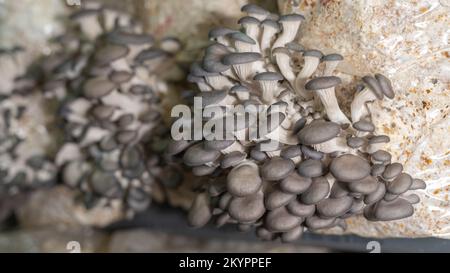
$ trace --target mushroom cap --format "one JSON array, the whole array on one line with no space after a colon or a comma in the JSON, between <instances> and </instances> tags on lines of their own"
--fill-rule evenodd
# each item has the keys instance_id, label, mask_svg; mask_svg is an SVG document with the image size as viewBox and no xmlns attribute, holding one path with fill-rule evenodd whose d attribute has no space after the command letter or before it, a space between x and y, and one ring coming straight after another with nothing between
<instances>
[{"instance_id":1,"label":"mushroom cap","mask_svg":"<svg viewBox=\"0 0 450 273\"><path fill-rule=\"evenodd\" d=\"M297 52L304 52L305 50L304 46L294 41L290 42L285 44L286 48L292 51Z\"/></svg>"},{"instance_id":2,"label":"mushroom cap","mask_svg":"<svg viewBox=\"0 0 450 273\"><path fill-rule=\"evenodd\" d=\"M250 153L250 157L255 160L258 161L263 161L267 158L267 154L264 152L260 151L256 149L252 149Z\"/></svg>"},{"instance_id":3,"label":"mushroom cap","mask_svg":"<svg viewBox=\"0 0 450 273\"><path fill-rule=\"evenodd\" d=\"M310 178L317 177L323 175L325 171L325 167L323 163L319 160L308 159L301 162L300 163L297 168L298 173L302 176L307 177L312 177Z\"/></svg>"},{"instance_id":4,"label":"mushroom cap","mask_svg":"<svg viewBox=\"0 0 450 273\"><path fill-rule=\"evenodd\" d=\"M301 156L302 153L301 150L300 146L296 145L292 145L287 147L282 150L280 156L286 159L288 159L296 157Z\"/></svg>"},{"instance_id":5,"label":"mushroom cap","mask_svg":"<svg viewBox=\"0 0 450 273\"><path fill-rule=\"evenodd\" d=\"M339 77L333 76L326 76L322 77L318 77L311 80L306 83L305 88L305 89L310 90L320 90L330 88L335 86L341 83L341 79Z\"/></svg>"},{"instance_id":6,"label":"mushroom cap","mask_svg":"<svg viewBox=\"0 0 450 273\"><path fill-rule=\"evenodd\" d=\"M101 48L95 52L94 57L95 63L100 66L108 64L118 59L125 57L129 52L129 48L123 45L113 44L107 44L107 45Z\"/></svg>"},{"instance_id":7,"label":"mushroom cap","mask_svg":"<svg viewBox=\"0 0 450 273\"><path fill-rule=\"evenodd\" d=\"M259 6L255 4L247 4L241 7L241 11L244 12L251 14L269 15L269 11L266 10Z\"/></svg>"},{"instance_id":8,"label":"mushroom cap","mask_svg":"<svg viewBox=\"0 0 450 273\"><path fill-rule=\"evenodd\" d=\"M243 197L236 197L232 198L228 207L228 212L232 218L237 220L241 222L253 222L257 220L263 216L265 212L264 202L263 195L258 193Z\"/></svg>"},{"instance_id":9,"label":"mushroom cap","mask_svg":"<svg viewBox=\"0 0 450 273\"><path fill-rule=\"evenodd\" d=\"M301 129L297 135L297 136L301 144L308 145L312 145L322 143L336 137L340 133L341 129L340 125L336 123L322 120L315 120Z\"/></svg>"},{"instance_id":10,"label":"mushroom cap","mask_svg":"<svg viewBox=\"0 0 450 273\"><path fill-rule=\"evenodd\" d=\"M365 141L364 138L358 137L349 137L347 140L347 145L352 148L359 148L364 145Z\"/></svg>"},{"instance_id":11,"label":"mushroom cap","mask_svg":"<svg viewBox=\"0 0 450 273\"><path fill-rule=\"evenodd\" d=\"M228 29L230 28L220 27L216 27L212 29L211 29L208 34L208 38L211 39L218 38L216 37L221 37L234 32L238 32L236 30Z\"/></svg>"},{"instance_id":12,"label":"mushroom cap","mask_svg":"<svg viewBox=\"0 0 450 273\"><path fill-rule=\"evenodd\" d=\"M108 94L113 91L116 87L115 84L110 81L106 79L100 78L91 78L84 84L83 89L83 94L86 98L91 99L96 99L104 96Z\"/></svg>"},{"instance_id":13,"label":"mushroom cap","mask_svg":"<svg viewBox=\"0 0 450 273\"><path fill-rule=\"evenodd\" d=\"M353 198L349 196L342 196L344 197L336 198L327 198L321 201L316 205L317 207L317 212L322 216L327 218L332 217L337 217L342 215L346 213L351 207L353 203Z\"/></svg>"},{"instance_id":14,"label":"mushroom cap","mask_svg":"<svg viewBox=\"0 0 450 273\"><path fill-rule=\"evenodd\" d=\"M112 198L117 197L118 194L120 194L121 189L119 184L117 180L112 173L106 172L99 170L93 172L91 176L89 181L92 188L93 192L105 197Z\"/></svg>"},{"instance_id":15,"label":"mushroom cap","mask_svg":"<svg viewBox=\"0 0 450 273\"><path fill-rule=\"evenodd\" d=\"M330 186L326 178L324 177L315 177L317 178L313 178L311 186L304 192L300 195L300 199L303 204L309 205L316 204L322 200L329 194L330 190Z\"/></svg>"},{"instance_id":16,"label":"mushroom cap","mask_svg":"<svg viewBox=\"0 0 450 273\"><path fill-rule=\"evenodd\" d=\"M387 165L382 175L383 178L387 180L393 179L394 178L398 176L403 170L403 165L399 163L395 162Z\"/></svg>"},{"instance_id":17,"label":"mushroom cap","mask_svg":"<svg viewBox=\"0 0 450 273\"><path fill-rule=\"evenodd\" d=\"M142 51L135 57L134 61L140 64L145 62L145 61L159 58L168 56L168 53L160 49L154 48L149 48L151 49L146 49Z\"/></svg>"},{"instance_id":18,"label":"mushroom cap","mask_svg":"<svg viewBox=\"0 0 450 273\"><path fill-rule=\"evenodd\" d=\"M312 159L319 160L323 158L324 154L323 152L317 151L310 147L305 145L301 145L301 150L303 154L306 158Z\"/></svg>"},{"instance_id":19,"label":"mushroom cap","mask_svg":"<svg viewBox=\"0 0 450 273\"><path fill-rule=\"evenodd\" d=\"M290 160L285 159L280 157L272 157L271 159L267 160L261 168L261 175L263 179L270 181L280 180L285 178L293 171L295 167L294 163Z\"/></svg>"},{"instance_id":20,"label":"mushroom cap","mask_svg":"<svg viewBox=\"0 0 450 273\"><path fill-rule=\"evenodd\" d=\"M384 143L388 143L390 140L389 136L383 135L376 135L378 136L374 136L370 138L368 142L369 144Z\"/></svg>"},{"instance_id":21,"label":"mushroom cap","mask_svg":"<svg viewBox=\"0 0 450 273\"><path fill-rule=\"evenodd\" d=\"M414 209L412 205L407 201L401 198L398 198L393 201L389 202L382 200L370 206L367 206L364 210L364 216L370 220L379 221L389 221L396 220L408 217L414 213Z\"/></svg>"},{"instance_id":22,"label":"mushroom cap","mask_svg":"<svg viewBox=\"0 0 450 273\"><path fill-rule=\"evenodd\" d=\"M234 196L245 196L249 195L254 194L260 189L262 185L262 181L259 175L259 171L257 166L252 164L242 164L235 167L228 173L227 178L227 186L228 192Z\"/></svg>"},{"instance_id":23,"label":"mushroom cap","mask_svg":"<svg viewBox=\"0 0 450 273\"><path fill-rule=\"evenodd\" d=\"M410 175L406 173L403 173L398 176L391 182L387 184L387 191L390 193L398 195L403 193L407 191L410 187L411 186L413 181Z\"/></svg>"},{"instance_id":24,"label":"mushroom cap","mask_svg":"<svg viewBox=\"0 0 450 273\"><path fill-rule=\"evenodd\" d=\"M203 142L203 147L208 150L212 150L219 151L227 148L237 141L233 140L206 140L204 141Z\"/></svg>"},{"instance_id":25,"label":"mushroom cap","mask_svg":"<svg viewBox=\"0 0 450 273\"><path fill-rule=\"evenodd\" d=\"M257 42L250 37L244 33L240 32L234 32L227 35L227 36L234 40L242 42L249 44L250 44L254 45Z\"/></svg>"},{"instance_id":26,"label":"mushroom cap","mask_svg":"<svg viewBox=\"0 0 450 273\"><path fill-rule=\"evenodd\" d=\"M378 183L377 189L373 192L369 194L364 197L364 203L368 205L370 205L381 200L384 196L386 192L386 187L384 183Z\"/></svg>"},{"instance_id":27,"label":"mushroom cap","mask_svg":"<svg viewBox=\"0 0 450 273\"><path fill-rule=\"evenodd\" d=\"M342 55L335 53L331 54L325 55L322 57L322 61L326 61L324 62L331 61L342 61L344 59Z\"/></svg>"},{"instance_id":28,"label":"mushroom cap","mask_svg":"<svg viewBox=\"0 0 450 273\"><path fill-rule=\"evenodd\" d=\"M187 148L193 143L186 140L175 140L171 139L167 147L166 152L169 155L175 155L183 151Z\"/></svg>"},{"instance_id":29,"label":"mushroom cap","mask_svg":"<svg viewBox=\"0 0 450 273\"><path fill-rule=\"evenodd\" d=\"M330 192L330 197L333 198L339 198L345 196L349 194L348 189L346 183L338 182L340 181L335 181L332 186Z\"/></svg>"},{"instance_id":30,"label":"mushroom cap","mask_svg":"<svg viewBox=\"0 0 450 273\"><path fill-rule=\"evenodd\" d=\"M109 79L113 82L117 84L127 82L133 77L133 74L127 71L114 71L109 75Z\"/></svg>"},{"instance_id":31,"label":"mushroom cap","mask_svg":"<svg viewBox=\"0 0 450 273\"><path fill-rule=\"evenodd\" d=\"M300 238L302 236L303 232L303 226L299 226L294 228L293 229L288 231L281 234L281 241L285 243L288 243L293 242Z\"/></svg>"},{"instance_id":32,"label":"mushroom cap","mask_svg":"<svg viewBox=\"0 0 450 273\"><path fill-rule=\"evenodd\" d=\"M278 22L270 19L266 19L262 21L261 24L262 27L270 27L276 29L277 31L281 30L281 28Z\"/></svg>"},{"instance_id":33,"label":"mushroom cap","mask_svg":"<svg viewBox=\"0 0 450 273\"><path fill-rule=\"evenodd\" d=\"M340 181L345 182L351 182L358 181L366 177L370 174L370 166L368 162L364 159L358 156L349 154L346 154L333 159L329 167L330 171L334 177Z\"/></svg>"},{"instance_id":34,"label":"mushroom cap","mask_svg":"<svg viewBox=\"0 0 450 273\"><path fill-rule=\"evenodd\" d=\"M379 182L378 182L376 178L370 175L369 175L364 178L360 180L354 182L348 183L347 187L350 191L363 194L369 194L377 190Z\"/></svg>"},{"instance_id":35,"label":"mushroom cap","mask_svg":"<svg viewBox=\"0 0 450 273\"><path fill-rule=\"evenodd\" d=\"M91 110L94 117L101 120L106 119L108 119L113 115L115 108L111 106L107 105L97 105Z\"/></svg>"},{"instance_id":36,"label":"mushroom cap","mask_svg":"<svg viewBox=\"0 0 450 273\"><path fill-rule=\"evenodd\" d=\"M377 73L376 75L375 73L375 77L379 83L379 84L384 95L390 99L393 99L395 95L390 80L385 76L381 74Z\"/></svg>"},{"instance_id":37,"label":"mushroom cap","mask_svg":"<svg viewBox=\"0 0 450 273\"><path fill-rule=\"evenodd\" d=\"M240 85L235 85L230 89L230 93L243 92L250 92L250 91L246 86Z\"/></svg>"},{"instance_id":38,"label":"mushroom cap","mask_svg":"<svg viewBox=\"0 0 450 273\"><path fill-rule=\"evenodd\" d=\"M238 24L242 24L246 25L247 24L260 25L260 21L256 18L251 16L245 16L243 17L238 20Z\"/></svg>"},{"instance_id":39,"label":"mushroom cap","mask_svg":"<svg viewBox=\"0 0 450 273\"><path fill-rule=\"evenodd\" d=\"M265 226L268 230L278 232L286 232L300 225L302 221L302 217L295 216L289 213L285 207L282 207L275 210L268 212L264 220Z\"/></svg>"},{"instance_id":40,"label":"mushroom cap","mask_svg":"<svg viewBox=\"0 0 450 273\"><path fill-rule=\"evenodd\" d=\"M335 223L336 219L337 218L328 218L324 219L314 215L315 216L313 216L306 218L305 223L308 228L314 230L316 230L330 227Z\"/></svg>"},{"instance_id":41,"label":"mushroom cap","mask_svg":"<svg viewBox=\"0 0 450 273\"><path fill-rule=\"evenodd\" d=\"M210 202L208 197L206 193L199 193L195 198L188 213L188 222L190 226L196 227L200 227L206 225L211 218L212 216L212 210L210 206Z\"/></svg>"},{"instance_id":42,"label":"mushroom cap","mask_svg":"<svg viewBox=\"0 0 450 273\"><path fill-rule=\"evenodd\" d=\"M205 55L202 61L202 66L205 71L212 73L220 73L225 71L229 69L230 67L231 66L225 65L221 62L222 57L226 55L230 53L230 52L227 47L219 43L214 43L206 48L205 53Z\"/></svg>"},{"instance_id":43,"label":"mushroom cap","mask_svg":"<svg viewBox=\"0 0 450 273\"><path fill-rule=\"evenodd\" d=\"M199 165L201 166L196 166L192 168L192 171L193 175L198 176L203 176L210 175L215 171L217 167L215 166Z\"/></svg>"},{"instance_id":44,"label":"mushroom cap","mask_svg":"<svg viewBox=\"0 0 450 273\"><path fill-rule=\"evenodd\" d=\"M219 104L222 100L224 100L227 95L228 95L228 92L224 90L213 90L215 91L201 92L198 97L200 97L202 100L202 106L205 107L211 105L215 105Z\"/></svg>"},{"instance_id":45,"label":"mushroom cap","mask_svg":"<svg viewBox=\"0 0 450 273\"><path fill-rule=\"evenodd\" d=\"M186 165L191 166L197 166L212 162L216 160L216 159L220 157L220 152L212 150L207 150L202 147L202 143L198 143L188 149L187 150L183 156L183 160Z\"/></svg>"},{"instance_id":46,"label":"mushroom cap","mask_svg":"<svg viewBox=\"0 0 450 273\"><path fill-rule=\"evenodd\" d=\"M190 67L190 74L196 77L201 77L216 76L220 75L219 73L215 72L209 72L202 68L202 66L197 62L193 62Z\"/></svg>"},{"instance_id":47,"label":"mushroom cap","mask_svg":"<svg viewBox=\"0 0 450 273\"><path fill-rule=\"evenodd\" d=\"M280 189L285 192L294 194L298 194L302 193L307 190L310 186L312 182L312 178L300 176L297 172L291 172L289 175L280 182Z\"/></svg>"},{"instance_id":48,"label":"mushroom cap","mask_svg":"<svg viewBox=\"0 0 450 273\"><path fill-rule=\"evenodd\" d=\"M391 154L386 151L382 150L379 150L374 153L371 154L371 158L377 161L386 162L390 162L391 158Z\"/></svg>"},{"instance_id":49,"label":"mushroom cap","mask_svg":"<svg viewBox=\"0 0 450 273\"><path fill-rule=\"evenodd\" d=\"M303 56L306 57L314 57L320 59L322 58L323 54L321 51L317 50L304 50L303 52Z\"/></svg>"},{"instance_id":50,"label":"mushroom cap","mask_svg":"<svg viewBox=\"0 0 450 273\"><path fill-rule=\"evenodd\" d=\"M264 72L257 74L254 76L254 80L259 81L280 81L284 79L284 78L280 73L274 72Z\"/></svg>"},{"instance_id":51,"label":"mushroom cap","mask_svg":"<svg viewBox=\"0 0 450 273\"><path fill-rule=\"evenodd\" d=\"M109 42L118 44L127 45L138 45L149 44L149 45L153 44L154 40L154 39L151 35L147 34L129 33L122 31L118 30L120 31L115 31L111 32L106 35L106 38Z\"/></svg>"},{"instance_id":52,"label":"mushroom cap","mask_svg":"<svg viewBox=\"0 0 450 273\"><path fill-rule=\"evenodd\" d=\"M374 164L373 166L372 164L371 175L375 177L380 176L381 176L385 169L385 165L381 164Z\"/></svg>"},{"instance_id":53,"label":"mushroom cap","mask_svg":"<svg viewBox=\"0 0 450 273\"><path fill-rule=\"evenodd\" d=\"M247 154L239 151L234 151L224 156L221 162L221 168L225 169L236 165L244 160L247 156Z\"/></svg>"},{"instance_id":54,"label":"mushroom cap","mask_svg":"<svg viewBox=\"0 0 450 273\"><path fill-rule=\"evenodd\" d=\"M250 52L244 52L240 53L231 53L227 55L222 59L222 63L226 65L232 65L249 63L261 60L262 57L260 53Z\"/></svg>"},{"instance_id":55,"label":"mushroom cap","mask_svg":"<svg viewBox=\"0 0 450 273\"><path fill-rule=\"evenodd\" d=\"M280 190L274 190L265 196L265 201L264 199L265 206L267 210L273 210L286 205L293 200L296 196L295 194L287 193Z\"/></svg>"},{"instance_id":56,"label":"mushroom cap","mask_svg":"<svg viewBox=\"0 0 450 273\"><path fill-rule=\"evenodd\" d=\"M375 127L373 123L369 121L362 120L356 121L358 122L353 123L353 127L359 131L368 132L373 132L375 129Z\"/></svg>"},{"instance_id":57,"label":"mushroom cap","mask_svg":"<svg viewBox=\"0 0 450 273\"><path fill-rule=\"evenodd\" d=\"M411 184L410 190L425 189L426 187L426 183L421 179L413 179L412 186Z\"/></svg>"},{"instance_id":58,"label":"mushroom cap","mask_svg":"<svg viewBox=\"0 0 450 273\"><path fill-rule=\"evenodd\" d=\"M280 22L289 21L301 21L305 20L305 17L303 15L295 13L291 13L293 14L289 14L280 16L279 20Z\"/></svg>"},{"instance_id":59,"label":"mushroom cap","mask_svg":"<svg viewBox=\"0 0 450 273\"><path fill-rule=\"evenodd\" d=\"M287 210L292 214L299 217L308 217L313 215L316 209L316 206L314 205L307 205L302 203L298 200L293 200L286 206Z\"/></svg>"},{"instance_id":60,"label":"mushroom cap","mask_svg":"<svg viewBox=\"0 0 450 273\"><path fill-rule=\"evenodd\" d=\"M379 83L374 77L367 75L362 78L363 81L370 89L375 95L379 100L383 99L383 92L381 87Z\"/></svg>"}]
</instances>

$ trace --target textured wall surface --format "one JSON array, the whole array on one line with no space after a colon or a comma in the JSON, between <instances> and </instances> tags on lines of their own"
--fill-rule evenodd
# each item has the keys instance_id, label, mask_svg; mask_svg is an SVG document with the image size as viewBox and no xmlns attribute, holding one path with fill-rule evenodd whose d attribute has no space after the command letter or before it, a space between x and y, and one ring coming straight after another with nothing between
<instances>
[{"instance_id":1,"label":"textured wall surface","mask_svg":"<svg viewBox=\"0 0 450 273\"><path fill-rule=\"evenodd\" d=\"M397 95L393 100L384 100L373 105L372 111L377 129L376 133L389 135L392 139L385 148L393 155L393 159L405 165L406 171L426 181L427 189L419 192L422 202L415 206L417 212L408 219L382 223L371 223L362 218L349 219L347 232L365 236L380 236L385 237L398 236L407 237L436 236L450 238L450 140L448 136L450 131L450 65L449 28L450 0L389 1L310 1L278 0L281 12L288 13L293 11L305 14L307 18L301 30L303 35L299 41L307 47L317 48L327 53L335 51L344 55L344 63L338 67L339 75L349 82L353 81L353 76L362 76L367 73L381 72L391 79ZM343 99L353 92L350 84L345 86L339 93Z\"/></svg>"}]
</instances>

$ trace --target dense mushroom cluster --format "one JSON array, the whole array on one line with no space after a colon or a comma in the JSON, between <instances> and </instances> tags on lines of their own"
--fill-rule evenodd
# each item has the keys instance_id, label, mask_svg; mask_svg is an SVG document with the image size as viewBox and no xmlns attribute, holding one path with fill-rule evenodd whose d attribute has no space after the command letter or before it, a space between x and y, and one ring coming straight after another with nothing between
<instances>
[{"instance_id":1,"label":"dense mushroom cluster","mask_svg":"<svg viewBox=\"0 0 450 273\"><path fill-rule=\"evenodd\" d=\"M225 28L214 28L209 34L212 44L206 48L203 60L192 65L188 80L197 85L201 92L196 96L202 98L201 108L204 112L214 107L222 109L232 106L256 106L257 111L252 113L269 124L262 135L250 138L249 133L251 128L261 126L247 117L237 121L231 138L215 139L173 140L169 146L168 155L182 159L195 175L210 177L209 183L202 188L194 201L188 216L191 225L197 227L205 225L214 217L218 227L228 223L237 223L240 230L245 231L255 227L258 237L267 240L279 238L286 243L301 237L305 227L314 230L338 226L345 228L345 219L354 215L362 215L370 221L389 221L411 216L414 211L413 205L420 201L417 195L407 191L426 188L424 181L413 178L403 171L402 164L391 162L391 155L382 148L390 139L385 135L376 135L369 108L371 102L395 96L389 79L380 74L364 76L351 103L349 116L342 111L335 94L335 87L341 83L341 79L334 75L336 67L343 58L340 54L325 54L315 49L307 49L297 43L297 32L304 18L301 14L275 15L253 4L247 4L242 9L247 15L239 20L242 31ZM216 119L223 120L229 113L225 111L211 118L203 118L203 123Z\"/></svg>"},{"instance_id":2,"label":"dense mushroom cluster","mask_svg":"<svg viewBox=\"0 0 450 273\"><path fill-rule=\"evenodd\" d=\"M163 65L168 63L181 46L178 40L171 38L164 39L157 43L153 37L142 32L142 27L133 21L130 16L119 11L90 2L90 6L85 6L69 17L76 26L73 33L62 36L58 40L65 44L70 40L73 50L64 50L51 56L59 63L57 72L54 68L46 83L55 82L51 90L62 88L62 92L50 92L55 95L62 94L63 102L60 111L64 133L64 143L56 156L55 163L61 170L61 179L66 184L81 191L83 200L87 207L98 206L116 206L121 207L131 214L146 209L150 203L151 184L160 176L163 169L160 156L152 151L152 142L156 136L166 133L167 129L162 120L160 101L169 88L160 76L164 72Z\"/></svg>"},{"instance_id":3,"label":"dense mushroom cluster","mask_svg":"<svg viewBox=\"0 0 450 273\"><path fill-rule=\"evenodd\" d=\"M26 75L27 64L24 55L24 50L18 46L13 48L0 50L0 68L1 72L0 97L0 198L53 184L56 180L57 170L48 154L48 133L46 125L46 115L44 107L44 99L40 90L34 87L34 81Z\"/></svg>"}]
</instances>

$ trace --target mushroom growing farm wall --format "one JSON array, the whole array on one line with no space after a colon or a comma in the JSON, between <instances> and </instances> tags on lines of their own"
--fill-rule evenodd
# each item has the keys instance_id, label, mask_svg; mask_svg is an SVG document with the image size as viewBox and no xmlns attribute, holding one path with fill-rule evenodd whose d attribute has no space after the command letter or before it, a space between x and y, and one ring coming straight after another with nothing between
<instances>
[{"instance_id":1,"label":"mushroom growing farm wall","mask_svg":"<svg viewBox=\"0 0 450 273\"><path fill-rule=\"evenodd\" d=\"M418 192L422 202L417 205L415 214L410 218L389 222L370 222L361 217L347 219L348 228L345 233L354 233L362 236L379 237L416 237L433 236L450 238L450 140L448 136L450 132L450 65L449 28L450 0L408 1L313 1L279 0L280 14L298 12L305 15L306 19L301 28L300 43L307 47L314 47L326 53L338 52L344 56L344 60L337 70L340 77L349 84L355 77L370 73L383 73L391 79L396 95L393 100L376 101L371 108L377 133L389 135L392 141L384 148L393 155L393 160L404 164L405 171L427 182L427 188ZM342 101L349 97L353 86L343 84L343 88L336 91ZM343 232L336 229L325 232L338 234Z\"/></svg>"}]
</instances>

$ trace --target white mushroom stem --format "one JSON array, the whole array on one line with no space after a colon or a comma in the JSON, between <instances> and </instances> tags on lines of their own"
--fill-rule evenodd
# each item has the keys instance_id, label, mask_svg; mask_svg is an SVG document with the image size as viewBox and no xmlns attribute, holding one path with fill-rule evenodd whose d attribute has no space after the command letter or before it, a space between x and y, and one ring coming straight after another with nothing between
<instances>
[{"instance_id":1,"label":"white mushroom stem","mask_svg":"<svg viewBox=\"0 0 450 273\"><path fill-rule=\"evenodd\" d=\"M232 66L232 67L239 79L246 82L250 78L251 78L256 74L255 71L253 62L251 63L237 64Z\"/></svg>"},{"instance_id":2,"label":"white mushroom stem","mask_svg":"<svg viewBox=\"0 0 450 273\"><path fill-rule=\"evenodd\" d=\"M132 69L130 67L126 58L121 58L116 60L111 63L110 64L113 69L117 71L121 71L121 70L125 71L132 72Z\"/></svg>"},{"instance_id":3,"label":"white mushroom stem","mask_svg":"<svg viewBox=\"0 0 450 273\"><path fill-rule=\"evenodd\" d=\"M339 124L348 124L352 123L349 120L341 110L339 106L338 102L336 98L334 87L331 87L326 89L318 90L316 92L320 99L325 109L327 115L330 121L335 122Z\"/></svg>"},{"instance_id":4,"label":"white mushroom stem","mask_svg":"<svg viewBox=\"0 0 450 273\"><path fill-rule=\"evenodd\" d=\"M91 14L93 15L83 17L78 19L78 22L82 32L89 38L87 39L93 40L102 33L102 28L98 19L98 16L95 14Z\"/></svg>"},{"instance_id":5,"label":"white mushroom stem","mask_svg":"<svg viewBox=\"0 0 450 273\"><path fill-rule=\"evenodd\" d=\"M296 21L281 21L281 23L283 30L281 34L275 42L273 46L272 45L272 49L279 47L284 47L287 43L292 42L295 38L299 29L301 22L300 20Z\"/></svg>"},{"instance_id":6,"label":"white mushroom stem","mask_svg":"<svg viewBox=\"0 0 450 273\"><path fill-rule=\"evenodd\" d=\"M323 76L332 76L334 72L340 61L338 60L334 60L336 61L329 61L325 62L325 67L323 72Z\"/></svg>"},{"instance_id":7,"label":"white mushroom stem","mask_svg":"<svg viewBox=\"0 0 450 273\"><path fill-rule=\"evenodd\" d=\"M273 39L278 30L276 28L269 26L263 26L260 45L263 56L268 56L270 52L270 46Z\"/></svg>"},{"instance_id":8,"label":"white mushroom stem","mask_svg":"<svg viewBox=\"0 0 450 273\"><path fill-rule=\"evenodd\" d=\"M218 90L228 89L232 87L233 85L233 83L226 77L222 75L218 74L219 75L206 76L204 77L206 81L213 89Z\"/></svg>"},{"instance_id":9,"label":"white mushroom stem","mask_svg":"<svg viewBox=\"0 0 450 273\"><path fill-rule=\"evenodd\" d=\"M290 60L291 58L287 54L279 53L274 55L276 56L275 57L277 65L280 70L281 74L292 84L294 84L295 78L296 78L294 73L290 64Z\"/></svg>"},{"instance_id":10,"label":"white mushroom stem","mask_svg":"<svg viewBox=\"0 0 450 273\"><path fill-rule=\"evenodd\" d=\"M309 92L307 92L304 88L305 83L308 78L314 73L318 66L320 61L319 58L312 56L305 56L304 59L304 65L299 73L296 78L294 84L294 89L296 90L297 94L307 100L311 100L314 96Z\"/></svg>"},{"instance_id":11,"label":"white mushroom stem","mask_svg":"<svg viewBox=\"0 0 450 273\"><path fill-rule=\"evenodd\" d=\"M212 87L205 82L196 82L197 87L198 87L201 92L205 92L212 91L213 89Z\"/></svg>"},{"instance_id":12,"label":"white mushroom stem","mask_svg":"<svg viewBox=\"0 0 450 273\"><path fill-rule=\"evenodd\" d=\"M273 158L271 157L276 157L280 156L281 152L281 150L277 150L275 151L268 151L264 153L266 153L268 157Z\"/></svg>"},{"instance_id":13,"label":"white mushroom stem","mask_svg":"<svg viewBox=\"0 0 450 273\"><path fill-rule=\"evenodd\" d=\"M224 36L220 36L218 37L214 40L217 40L215 41L223 45L228 47L230 46L230 42L228 38Z\"/></svg>"},{"instance_id":14,"label":"white mushroom stem","mask_svg":"<svg viewBox=\"0 0 450 273\"><path fill-rule=\"evenodd\" d=\"M278 82L274 80L261 80L259 81L258 82L260 87L262 100L266 103L271 104L275 102L276 101L275 97L275 92L278 88Z\"/></svg>"},{"instance_id":15,"label":"white mushroom stem","mask_svg":"<svg viewBox=\"0 0 450 273\"><path fill-rule=\"evenodd\" d=\"M349 152L351 149L347 146L346 139L345 137L341 136L340 137L336 137L322 143L312 145L315 150L325 153L342 152Z\"/></svg>"},{"instance_id":16,"label":"white mushroom stem","mask_svg":"<svg viewBox=\"0 0 450 273\"><path fill-rule=\"evenodd\" d=\"M277 141L280 143L292 145L296 145L300 142L299 141L296 135L294 135L292 131L284 128L280 125L276 129L269 133L264 136L265 138Z\"/></svg>"},{"instance_id":17,"label":"white mushroom stem","mask_svg":"<svg viewBox=\"0 0 450 273\"><path fill-rule=\"evenodd\" d=\"M369 113L369 112L366 105L367 102L371 102L377 99L377 98L370 89L366 87L356 95L351 104L351 118L353 122L357 122L363 117L370 114Z\"/></svg>"},{"instance_id":18,"label":"white mushroom stem","mask_svg":"<svg viewBox=\"0 0 450 273\"><path fill-rule=\"evenodd\" d=\"M239 92L239 91L235 93L237 97L240 101L245 101L249 99L250 97L250 93L248 92Z\"/></svg>"},{"instance_id":19,"label":"white mushroom stem","mask_svg":"<svg viewBox=\"0 0 450 273\"><path fill-rule=\"evenodd\" d=\"M254 24L246 24L245 27L245 34L251 38L255 41L259 41L260 28L258 25ZM259 49L259 46L257 42L256 44Z\"/></svg>"},{"instance_id":20,"label":"white mushroom stem","mask_svg":"<svg viewBox=\"0 0 450 273\"><path fill-rule=\"evenodd\" d=\"M81 159L82 158L82 154L80 150L80 146L78 144L69 142L64 144L58 152L55 157L55 163L57 166L61 166L68 162Z\"/></svg>"},{"instance_id":21,"label":"white mushroom stem","mask_svg":"<svg viewBox=\"0 0 450 273\"><path fill-rule=\"evenodd\" d=\"M235 40L234 44L237 52L255 52L260 53L259 46L258 48L257 42L255 45L237 40Z\"/></svg>"},{"instance_id":22,"label":"white mushroom stem","mask_svg":"<svg viewBox=\"0 0 450 273\"><path fill-rule=\"evenodd\" d=\"M235 97L231 95L228 94L223 100L218 103L219 106L227 106L234 105L236 102L237 101Z\"/></svg>"}]
</instances>

